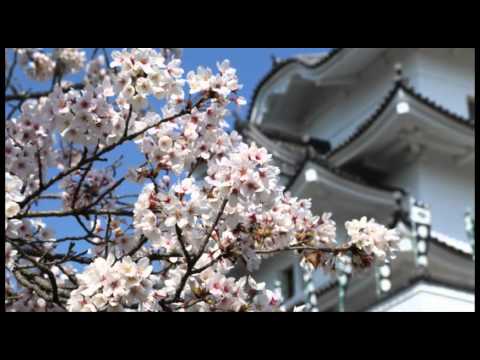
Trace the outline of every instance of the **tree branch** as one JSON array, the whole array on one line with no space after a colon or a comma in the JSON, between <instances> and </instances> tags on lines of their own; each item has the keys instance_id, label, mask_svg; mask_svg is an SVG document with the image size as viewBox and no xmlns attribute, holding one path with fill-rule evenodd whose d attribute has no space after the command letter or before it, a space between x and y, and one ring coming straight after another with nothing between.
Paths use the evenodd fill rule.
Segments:
<instances>
[{"instance_id":1,"label":"tree branch","mask_svg":"<svg viewBox=\"0 0 480 360\"><path fill-rule=\"evenodd\" d=\"M62 307L63 307L62 303L60 302L57 283L54 275L50 269L48 267L41 263L37 261L24 252L22 248L17 245L13 243L11 243L22 256L23 257L29 261L34 265L41 271L47 275L51 284L52 292L52 301L58 305Z\"/></svg>"},{"instance_id":2,"label":"tree branch","mask_svg":"<svg viewBox=\"0 0 480 360\"><path fill-rule=\"evenodd\" d=\"M201 247L199 252L195 258L194 261L195 264L204 252L207 245L214 231L220 220L220 219L224 212L226 206L228 202L228 199L225 199L222 204L215 220Z\"/></svg>"},{"instance_id":3,"label":"tree branch","mask_svg":"<svg viewBox=\"0 0 480 360\"><path fill-rule=\"evenodd\" d=\"M191 257L191 256L188 251L187 251L185 242L183 238L183 235L181 230L177 224L175 224L175 228L178 240L181 246L182 251L186 259L188 264L190 264L192 260Z\"/></svg>"},{"instance_id":4,"label":"tree branch","mask_svg":"<svg viewBox=\"0 0 480 360\"><path fill-rule=\"evenodd\" d=\"M167 301L163 301L164 304L170 304L175 302L179 300L180 295L184 288L189 277L193 274L194 268L199 259L204 252L207 245L213 232L218 224L226 206L228 202L228 199L225 199L222 204L220 209L214 222L202 245L200 250L193 260L189 261L187 260L187 268L186 272L182 278L180 283L173 298L173 299Z\"/></svg>"},{"instance_id":5,"label":"tree branch","mask_svg":"<svg viewBox=\"0 0 480 360\"><path fill-rule=\"evenodd\" d=\"M24 101L30 99L39 99L39 98L48 96L51 92L52 91L49 90L45 91L36 92L28 93L19 93L5 96L5 100L6 102L16 100L22 100ZM80 90L84 89L85 85L86 84L80 83L76 83L78 84L73 84L73 85L62 88L63 91L66 92L73 89L76 90Z\"/></svg>"},{"instance_id":6,"label":"tree branch","mask_svg":"<svg viewBox=\"0 0 480 360\"><path fill-rule=\"evenodd\" d=\"M25 213L16 215L14 219L30 218L51 217L62 217L77 216L81 215L86 216L92 215L103 216L118 216L133 217L133 211L117 210L106 210L84 209L76 209L78 210L58 211L41 211Z\"/></svg>"}]
</instances>

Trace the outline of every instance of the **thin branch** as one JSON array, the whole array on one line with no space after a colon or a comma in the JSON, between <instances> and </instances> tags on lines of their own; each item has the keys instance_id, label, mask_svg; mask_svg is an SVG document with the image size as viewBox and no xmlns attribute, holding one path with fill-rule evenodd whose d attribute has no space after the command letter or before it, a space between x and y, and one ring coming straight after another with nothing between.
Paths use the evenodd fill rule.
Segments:
<instances>
[{"instance_id":1,"label":"thin branch","mask_svg":"<svg viewBox=\"0 0 480 360\"><path fill-rule=\"evenodd\" d=\"M48 90L46 91L35 92L27 93L19 93L5 96L5 100L6 102L16 100L22 100L24 101L30 99L39 99L39 98L48 96L48 95L52 92ZM63 92L67 92L72 89L76 90L80 90L84 89L85 85L86 84L80 83L79 83L68 86L62 88Z\"/></svg>"},{"instance_id":2,"label":"thin branch","mask_svg":"<svg viewBox=\"0 0 480 360\"><path fill-rule=\"evenodd\" d=\"M52 296L45 291L37 284L32 284L23 273L21 270L15 270L17 271L13 271L13 273L18 282L24 287L33 291L40 297L44 299L45 301L50 302L52 301Z\"/></svg>"},{"instance_id":3,"label":"thin branch","mask_svg":"<svg viewBox=\"0 0 480 360\"><path fill-rule=\"evenodd\" d=\"M57 264L59 265L56 265L68 278L77 288L78 286L78 282L75 276L66 271L61 264Z\"/></svg>"},{"instance_id":4,"label":"thin branch","mask_svg":"<svg viewBox=\"0 0 480 360\"><path fill-rule=\"evenodd\" d=\"M42 244L51 243L55 244L65 242L82 241L86 241L95 244L89 240L92 237L89 235L85 235L83 236L78 236L66 237L50 240L37 240L29 242L31 244Z\"/></svg>"},{"instance_id":5,"label":"thin branch","mask_svg":"<svg viewBox=\"0 0 480 360\"><path fill-rule=\"evenodd\" d=\"M45 195L40 196L36 199L41 200L62 200L62 196L58 194L47 194Z\"/></svg>"},{"instance_id":6,"label":"thin branch","mask_svg":"<svg viewBox=\"0 0 480 360\"><path fill-rule=\"evenodd\" d=\"M76 209L78 210L56 211L41 211L31 212L15 215L14 219L30 218L51 217L58 217L81 216L79 215L86 216L92 215L103 216L118 216L133 217L133 211L117 210L106 210L84 209Z\"/></svg>"},{"instance_id":7,"label":"thin branch","mask_svg":"<svg viewBox=\"0 0 480 360\"><path fill-rule=\"evenodd\" d=\"M202 158L198 158L192 165L190 170L188 174L187 173L187 178L190 178L201 163L203 159Z\"/></svg>"},{"instance_id":8,"label":"thin branch","mask_svg":"<svg viewBox=\"0 0 480 360\"><path fill-rule=\"evenodd\" d=\"M80 225L87 234L93 238L95 238L97 235L94 233L93 232L97 223L97 218L93 221L93 225L91 230L87 228L88 227L84 224L79 215L75 214L74 216L79 225Z\"/></svg>"},{"instance_id":9,"label":"thin branch","mask_svg":"<svg viewBox=\"0 0 480 360\"><path fill-rule=\"evenodd\" d=\"M231 256L233 255L229 253L224 253L219 256L204 266L199 268L195 269L192 270L192 274L195 274L200 273L204 271L212 266L218 262L222 260Z\"/></svg>"},{"instance_id":10,"label":"thin branch","mask_svg":"<svg viewBox=\"0 0 480 360\"><path fill-rule=\"evenodd\" d=\"M152 261L156 261L167 260L171 258L181 258L182 256L182 254L178 253L171 253L167 254L152 254L148 255L148 258Z\"/></svg>"},{"instance_id":11,"label":"thin branch","mask_svg":"<svg viewBox=\"0 0 480 360\"><path fill-rule=\"evenodd\" d=\"M93 51L90 59L93 60L99 49L100 48L94 48L94 51Z\"/></svg>"},{"instance_id":12,"label":"thin branch","mask_svg":"<svg viewBox=\"0 0 480 360\"><path fill-rule=\"evenodd\" d=\"M9 71L5 84L5 89L8 89L10 85L11 80L13 75L13 73L17 63L17 57L18 55L16 50L14 50L14 56L12 64L10 67Z\"/></svg>"},{"instance_id":13,"label":"thin branch","mask_svg":"<svg viewBox=\"0 0 480 360\"><path fill-rule=\"evenodd\" d=\"M186 259L188 264L190 264L192 260L191 257L190 253L187 251L185 242L183 238L182 230L180 228L176 223L175 226L175 227L177 238L181 246L182 251Z\"/></svg>"},{"instance_id":14,"label":"thin branch","mask_svg":"<svg viewBox=\"0 0 480 360\"><path fill-rule=\"evenodd\" d=\"M91 169L93 165L93 162L91 162L91 163L87 165L87 167L82 174L78 184L73 195L71 206L72 209L75 209L79 194L84 181L88 173Z\"/></svg>"},{"instance_id":15,"label":"thin branch","mask_svg":"<svg viewBox=\"0 0 480 360\"><path fill-rule=\"evenodd\" d=\"M22 248L17 245L13 243L12 244L20 254L34 265L41 271L47 275L51 284L53 295L52 293L52 298L53 302L63 307L62 303L60 301L58 293L58 288L56 280L54 275L50 269L48 267L41 263L37 261L24 252Z\"/></svg>"},{"instance_id":16,"label":"thin branch","mask_svg":"<svg viewBox=\"0 0 480 360\"><path fill-rule=\"evenodd\" d=\"M107 71L110 73L113 72L116 76L118 72L116 68L111 68L110 65L110 58L106 49L107 48L102 48L102 51L104 55L106 64Z\"/></svg>"},{"instance_id":17,"label":"thin branch","mask_svg":"<svg viewBox=\"0 0 480 360\"><path fill-rule=\"evenodd\" d=\"M163 301L164 304L169 304L178 301L183 290L189 277L193 274L194 268L199 259L204 252L207 245L215 229L218 224L228 202L228 199L225 199L222 204L220 209L214 222L202 245L200 250L193 260L189 261L187 260L187 268L186 272L182 278L180 283L173 298L167 301Z\"/></svg>"},{"instance_id":18,"label":"thin branch","mask_svg":"<svg viewBox=\"0 0 480 360\"><path fill-rule=\"evenodd\" d=\"M20 109L25 100L19 100L19 102L14 106L12 106L12 108L8 115L7 116L7 120L10 120L16 112L17 111Z\"/></svg>"},{"instance_id":19,"label":"thin branch","mask_svg":"<svg viewBox=\"0 0 480 360\"><path fill-rule=\"evenodd\" d=\"M228 202L228 199L225 199L222 204L215 220L215 221L206 237L201 247L199 252L195 258L194 262L195 264L204 252L207 245L214 231L220 220L220 219L224 212L226 206Z\"/></svg>"},{"instance_id":20,"label":"thin branch","mask_svg":"<svg viewBox=\"0 0 480 360\"><path fill-rule=\"evenodd\" d=\"M107 195L111 193L118 187L126 180L125 177L123 177L117 181L110 187L101 194L93 203L88 206L89 209L92 208L102 201Z\"/></svg>"},{"instance_id":21,"label":"thin branch","mask_svg":"<svg viewBox=\"0 0 480 360\"><path fill-rule=\"evenodd\" d=\"M337 248L319 248L311 247L293 246L281 249L269 250L256 250L255 252L260 255L267 255L291 251L304 251L321 252L326 253L339 254L347 252L353 249L355 245L347 244L346 246L342 246Z\"/></svg>"},{"instance_id":22,"label":"thin branch","mask_svg":"<svg viewBox=\"0 0 480 360\"><path fill-rule=\"evenodd\" d=\"M148 241L147 237L143 236L140 239L139 243L131 250L128 253L121 257L122 258L128 256L133 256L137 251L141 249L144 244Z\"/></svg>"},{"instance_id":23,"label":"thin branch","mask_svg":"<svg viewBox=\"0 0 480 360\"><path fill-rule=\"evenodd\" d=\"M39 148L36 154L38 166L39 186L42 187L43 187L43 172L41 158L40 151Z\"/></svg>"},{"instance_id":24,"label":"thin branch","mask_svg":"<svg viewBox=\"0 0 480 360\"><path fill-rule=\"evenodd\" d=\"M66 262L71 261L87 265L91 263L92 259L83 256L83 253L79 254L61 254L63 253L51 254L47 253L46 255L39 250L35 249L30 249L26 248L22 249L25 253L31 256L36 257L44 256L45 261L57 261ZM7 241L13 245L15 241L18 241L28 245L29 242L19 239L11 239L7 238Z\"/></svg>"},{"instance_id":25,"label":"thin branch","mask_svg":"<svg viewBox=\"0 0 480 360\"><path fill-rule=\"evenodd\" d=\"M128 136L128 130L131 117L133 109L133 106L131 105L130 104L128 116L126 120L124 132L123 136L126 137Z\"/></svg>"}]
</instances>

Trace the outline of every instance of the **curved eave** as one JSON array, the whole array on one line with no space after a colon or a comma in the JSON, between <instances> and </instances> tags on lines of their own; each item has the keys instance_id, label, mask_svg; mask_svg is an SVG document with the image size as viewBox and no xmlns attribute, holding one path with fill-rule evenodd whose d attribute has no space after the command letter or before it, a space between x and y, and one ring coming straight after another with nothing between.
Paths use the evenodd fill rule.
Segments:
<instances>
[{"instance_id":1,"label":"curved eave","mask_svg":"<svg viewBox=\"0 0 480 360\"><path fill-rule=\"evenodd\" d=\"M468 259L473 261L472 257L473 253L472 245L466 242L446 235L436 231L432 230L430 239L432 243L441 248L445 249L453 255L457 256L461 256ZM404 236L412 239L413 235L411 229L411 222L408 217L402 215L397 224L397 226L402 223L405 229Z\"/></svg>"},{"instance_id":2,"label":"curved eave","mask_svg":"<svg viewBox=\"0 0 480 360\"><path fill-rule=\"evenodd\" d=\"M351 157L353 152L358 153L360 148L365 148L383 133L388 130L389 126L388 122L392 122L396 119L392 115L397 111L395 107L400 102L407 102L413 109L424 113L427 111L436 116L433 120L423 116L423 120L435 127L442 126L449 129L454 134L464 137L470 137L474 142L475 126L474 122L450 111L439 105L432 100L414 90L413 88L406 85L402 81L398 81L385 97L375 112L369 118L362 122L362 125L355 131L343 142L335 147L327 156L335 165L339 166L347 161Z\"/></svg>"},{"instance_id":3,"label":"curved eave","mask_svg":"<svg viewBox=\"0 0 480 360\"><path fill-rule=\"evenodd\" d=\"M316 63L304 63L301 59L295 58L288 59L279 63L268 73L264 77L255 88L251 100L247 120L257 124L256 119L251 118L256 116L255 111L258 105L259 100L263 97L264 93L267 92L269 86L293 69L297 68L301 70L317 70L326 65L332 63L336 60L338 55L349 49L341 48L335 48L328 53Z\"/></svg>"},{"instance_id":4,"label":"curved eave","mask_svg":"<svg viewBox=\"0 0 480 360\"><path fill-rule=\"evenodd\" d=\"M346 175L342 175L326 166L313 161L308 161L300 173L292 187L292 192L300 193L312 185L317 189L322 189L322 191L328 191L332 194L337 194L346 199L354 203L359 202L363 204L370 204L376 207L391 211L390 215L397 209L396 196L396 191L372 186L365 183L362 183L360 179L351 179Z\"/></svg>"},{"instance_id":5,"label":"curved eave","mask_svg":"<svg viewBox=\"0 0 480 360\"><path fill-rule=\"evenodd\" d=\"M432 236L431 240L441 247L457 255L464 256L472 261L473 249L471 245L463 241L456 239L450 237L440 233L432 232Z\"/></svg>"}]
</instances>

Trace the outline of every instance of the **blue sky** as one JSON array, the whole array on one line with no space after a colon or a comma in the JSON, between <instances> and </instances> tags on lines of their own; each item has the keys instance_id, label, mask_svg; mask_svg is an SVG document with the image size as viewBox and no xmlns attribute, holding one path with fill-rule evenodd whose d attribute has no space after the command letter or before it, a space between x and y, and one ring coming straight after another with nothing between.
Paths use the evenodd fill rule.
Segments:
<instances>
[{"instance_id":1,"label":"blue sky","mask_svg":"<svg viewBox=\"0 0 480 360\"><path fill-rule=\"evenodd\" d=\"M229 59L233 67L237 69L240 81L244 86L240 94L250 102L254 89L259 82L272 67L272 55L284 59L300 54L326 52L328 48L185 48L182 55L183 66L186 72L192 70L201 65L215 69L216 62ZM57 237L83 235L81 230L75 220L67 218L56 219L52 218L44 221L55 230ZM110 156L111 160L123 155L124 159L120 174L127 169L141 163L143 158L134 144L128 144L113 152ZM27 79L21 71L16 71L14 75L23 89L30 89L34 91L45 90L51 86L49 82L40 83ZM125 184L119 191L124 194L138 192L139 188L131 184ZM49 201L41 206L42 210L59 208L59 204L53 201ZM245 119L250 103L239 111L241 116ZM81 76L70 76L67 80L76 81L80 80ZM91 56L93 48L86 48L87 58ZM60 252L68 244L59 248ZM58 188L50 191L58 191ZM112 49L108 49L110 54ZM52 174L56 171L52 170Z\"/></svg>"}]
</instances>

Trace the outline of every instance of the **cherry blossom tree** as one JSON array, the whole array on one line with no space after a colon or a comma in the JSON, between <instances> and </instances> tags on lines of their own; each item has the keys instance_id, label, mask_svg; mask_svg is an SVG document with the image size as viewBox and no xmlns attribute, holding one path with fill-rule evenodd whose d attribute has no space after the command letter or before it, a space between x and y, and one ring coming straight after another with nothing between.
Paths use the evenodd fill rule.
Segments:
<instances>
[{"instance_id":1,"label":"cherry blossom tree","mask_svg":"<svg viewBox=\"0 0 480 360\"><path fill-rule=\"evenodd\" d=\"M215 70L203 67L185 74L181 66L179 49L137 48L109 53L106 49L95 49L90 60L81 48L59 48L48 51L38 48L14 48L6 58L5 191L5 306L7 311L159 311L280 311L282 299L251 276L264 259L282 252L296 252L304 269L333 271L346 259L357 269L368 267L376 260L389 260L399 238L394 231L365 218L346 223L349 241L338 245L336 239L336 225L330 214L313 215L310 200L294 198L279 184L279 169L273 165L271 155L254 144L246 145L238 133L230 129L226 119L233 107L246 105L236 72L228 60L218 63ZM119 174L119 161L109 161L109 154L129 143L134 143L144 159L143 164L129 164L129 170ZM56 237L55 231L45 224L47 218L68 218L75 219L84 234L80 236ZM16 70L32 79L46 82L50 89L43 92L27 91L13 81ZM117 191L127 181L142 186L140 194L122 195ZM42 204L52 199L59 200L62 208L42 211ZM82 74L83 81L75 83L64 80L69 74ZM233 269L244 276L232 277ZM58 250L66 242L68 250Z\"/></svg>"}]
</instances>

